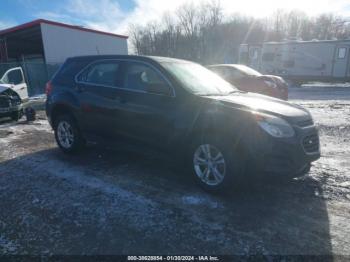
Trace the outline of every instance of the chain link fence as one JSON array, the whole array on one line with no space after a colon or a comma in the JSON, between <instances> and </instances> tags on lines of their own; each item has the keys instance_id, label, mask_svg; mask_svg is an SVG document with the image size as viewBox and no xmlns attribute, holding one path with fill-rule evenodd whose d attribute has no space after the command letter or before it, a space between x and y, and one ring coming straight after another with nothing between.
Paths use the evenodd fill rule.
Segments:
<instances>
[{"instance_id":1,"label":"chain link fence","mask_svg":"<svg viewBox=\"0 0 350 262\"><path fill-rule=\"evenodd\" d=\"M32 96L44 93L45 91L45 86L48 81L59 68L60 64L49 64L42 62L12 62L10 63L0 63L0 79L4 75L7 70L17 67L21 67L24 73L27 85L28 85L28 90L29 96Z\"/></svg>"}]
</instances>

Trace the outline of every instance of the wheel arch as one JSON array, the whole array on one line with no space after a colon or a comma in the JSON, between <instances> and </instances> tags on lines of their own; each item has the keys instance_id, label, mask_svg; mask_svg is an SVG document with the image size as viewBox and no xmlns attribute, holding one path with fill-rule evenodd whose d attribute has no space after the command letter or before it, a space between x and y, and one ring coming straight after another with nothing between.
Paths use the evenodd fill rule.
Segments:
<instances>
[{"instance_id":1,"label":"wheel arch","mask_svg":"<svg viewBox=\"0 0 350 262\"><path fill-rule=\"evenodd\" d=\"M51 118L52 126L55 127L57 119L60 115L67 115L71 116L77 123L77 119L74 113L74 109L67 105L63 104L58 104L54 106L51 111Z\"/></svg>"},{"instance_id":2,"label":"wheel arch","mask_svg":"<svg viewBox=\"0 0 350 262\"><path fill-rule=\"evenodd\" d=\"M199 116L192 127L189 131L184 141L184 144L187 145L187 148L191 146L194 140L198 139L198 137L213 136L222 139L226 140L225 144L226 143L231 145L233 150L240 150L240 152L246 152L248 148L249 138L253 129L251 128L251 124L244 115L237 112L236 117L230 116L226 113L212 115L207 113Z\"/></svg>"}]
</instances>

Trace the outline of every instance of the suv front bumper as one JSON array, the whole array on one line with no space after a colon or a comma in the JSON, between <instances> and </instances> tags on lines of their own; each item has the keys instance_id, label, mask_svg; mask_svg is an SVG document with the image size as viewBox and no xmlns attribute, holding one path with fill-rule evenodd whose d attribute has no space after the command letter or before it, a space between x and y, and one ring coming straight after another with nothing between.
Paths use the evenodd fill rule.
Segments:
<instances>
[{"instance_id":1,"label":"suv front bumper","mask_svg":"<svg viewBox=\"0 0 350 262\"><path fill-rule=\"evenodd\" d=\"M14 113L19 112L24 109L22 105L17 105L15 106L8 107L2 108L0 108L0 117L6 117L10 116Z\"/></svg>"},{"instance_id":2,"label":"suv front bumper","mask_svg":"<svg viewBox=\"0 0 350 262\"><path fill-rule=\"evenodd\" d=\"M295 136L290 138L275 138L270 136L262 131L258 133L259 138L254 140L251 144L248 157L249 163L248 168L254 170L254 173L264 173L268 175L279 176L297 177L303 175L308 169L312 161L313 162L320 158L320 147L318 131L315 126L303 127L305 128L298 127L294 127L295 131Z\"/></svg>"}]
</instances>

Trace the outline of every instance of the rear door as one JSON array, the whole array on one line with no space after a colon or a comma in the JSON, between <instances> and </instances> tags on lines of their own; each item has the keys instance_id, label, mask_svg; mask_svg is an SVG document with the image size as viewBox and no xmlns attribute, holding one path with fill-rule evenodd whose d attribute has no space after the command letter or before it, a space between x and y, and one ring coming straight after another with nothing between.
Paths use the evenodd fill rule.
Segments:
<instances>
[{"instance_id":1,"label":"rear door","mask_svg":"<svg viewBox=\"0 0 350 262\"><path fill-rule=\"evenodd\" d=\"M338 78L346 77L347 73L347 69L349 61L349 46L343 45L338 45L336 48L335 56L334 61L333 73L333 77L340 77Z\"/></svg>"},{"instance_id":2,"label":"rear door","mask_svg":"<svg viewBox=\"0 0 350 262\"><path fill-rule=\"evenodd\" d=\"M10 84L12 89L16 92L18 93L22 100L27 100L28 98L28 91L24 76L23 71L21 67L15 67L17 68L8 69L10 70L6 71L4 75L2 76L1 81L6 84Z\"/></svg>"},{"instance_id":3,"label":"rear door","mask_svg":"<svg viewBox=\"0 0 350 262\"><path fill-rule=\"evenodd\" d=\"M83 131L90 134L106 137L110 137L114 135L113 130L117 128L114 126L120 124L118 113L120 109L120 97L118 93L119 88L123 86L123 62L116 60L101 60L93 63L88 66L77 76L75 89L78 94L82 114L80 118Z\"/></svg>"}]
</instances>

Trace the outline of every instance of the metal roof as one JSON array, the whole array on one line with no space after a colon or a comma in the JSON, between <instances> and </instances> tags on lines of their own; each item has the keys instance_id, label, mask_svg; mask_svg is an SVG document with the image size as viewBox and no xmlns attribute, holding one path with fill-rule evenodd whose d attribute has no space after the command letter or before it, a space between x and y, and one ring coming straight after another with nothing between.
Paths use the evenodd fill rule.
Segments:
<instances>
[{"instance_id":1,"label":"metal roof","mask_svg":"<svg viewBox=\"0 0 350 262\"><path fill-rule=\"evenodd\" d=\"M29 29L33 27L35 27L41 24L46 24L53 25L66 28L78 30L88 32L99 34L112 36L126 39L129 37L128 36L111 33L92 29L85 28L80 26L71 25L63 23L48 20L42 19L39 19L26 23L13 27L6 29L0 31L0 37L3 35L25 29Z\"/></svg>"}]
</instances>

